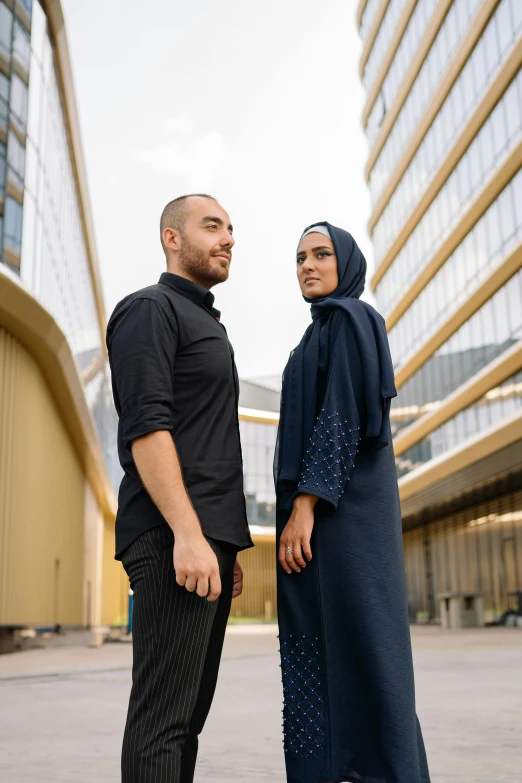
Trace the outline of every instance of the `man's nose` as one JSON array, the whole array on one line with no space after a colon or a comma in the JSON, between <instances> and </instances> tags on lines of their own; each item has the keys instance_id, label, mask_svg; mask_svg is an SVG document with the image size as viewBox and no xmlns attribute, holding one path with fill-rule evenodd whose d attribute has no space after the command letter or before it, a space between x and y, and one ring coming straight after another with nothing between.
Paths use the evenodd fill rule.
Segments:
<instances>
[{"instance_id":1,"label":"man's nose","mask_svg":"<svg viewBox=\"0 0 522 783\"><path fill-rule=\"evenodd\" d=\"M231 234L227 232L227 233L223 235L220 241L220 246L232 248L235 244L235 240Z\"/></svg>"}]
</instances>

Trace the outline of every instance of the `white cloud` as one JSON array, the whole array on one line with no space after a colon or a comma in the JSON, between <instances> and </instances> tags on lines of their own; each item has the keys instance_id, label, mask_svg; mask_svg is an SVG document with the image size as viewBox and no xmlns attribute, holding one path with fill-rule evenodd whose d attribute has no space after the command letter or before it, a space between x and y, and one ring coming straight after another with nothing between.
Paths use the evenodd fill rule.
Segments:
<instances>
[{"instance_id":1,"label":"white cloud","mask_svg":"<svg viewBox=\"0 0 522 783\"><path fill-rule=\"evenodd\" d=\"M189 114L186 111L181 114L170 118L165 122L164 127L165 131L170 132L177 132L185 134L190 134L193 129L193 123Z\"/></svg>"},{"instance_id":2,"label":"white cloud","mask_svg":"<svg viewBox=\"0 0 522 783\"><path fill-rule=\"evenodd\" d=\"M209 189L216 180L227 155L227 147L223 134L217 131L212 130L195 137L192 132L192 121L189 115L185 113L166 122L165 126L171 138L167 141L155 147L134 151L136 160L151 167L155 173L162 175L174 175L183 179L190 190Z\"/></svg>"},{"instance_id":3,"label":"white cloud","mask_svg":"<svg viewBox=\"0 0 522 783\"><path fill-rule=\"evenodd\" d=\"M355 4L344 0L324 0L319 15L317 0L287 0L281 15L281 0L265 0L261 14L257 4L229 0L188 3L150 0L145 17L141 0L62 0L67 16L99 249L108 313L125 294L155 282L165 267L158 236L158 220L165 203L184 192L212 192L229 213L235 227L236 243L230 280L214 292L235 351L240 374L245 377L279 373L311 318L296 283L294 256L297 239L305 225L324 218L351 231L368 257L373 256L365 228L371 205L363 170L368 151L360 120L365 97L357 74L361 45L355 25ZM98 54L93 72L93 46Z\"/></svg>"}]
</instances>

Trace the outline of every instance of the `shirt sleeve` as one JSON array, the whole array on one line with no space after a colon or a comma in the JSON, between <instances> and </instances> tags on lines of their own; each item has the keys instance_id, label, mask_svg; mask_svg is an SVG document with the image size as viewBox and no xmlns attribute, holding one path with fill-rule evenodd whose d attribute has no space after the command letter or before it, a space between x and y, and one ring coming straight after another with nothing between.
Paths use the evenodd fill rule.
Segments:
<instances>
[{"instance_id":1,"label":"shirt sleeve","mask_svg":"<svg viewBox=\"0 0 522 783\"><path fill-rule=\"evenodd\" d=\"M178 339L178 330L175 318L159 301L144 298L136 300L121 314L114 324L109 345L109 357L114 385L118 396L119 404L120 428L124 447L130 449L133 440L155 431L172 430L174 397L173 382L173 369Z\"/></svg>"},{"instance_id":2,"label":"shirt sleeve","mask_svg":"<svg viewBox=\"0 0 522 783\"><path fill-rule=\"evenodd\" d=\"M364 391L360 355L351 324L344 315L340 314L339 325L330 365L324 399L305 453L298 491L318 497L330 503L336 508L351 476L359 448L365 415L364 408Z\"/></svg>"}]
</instances>

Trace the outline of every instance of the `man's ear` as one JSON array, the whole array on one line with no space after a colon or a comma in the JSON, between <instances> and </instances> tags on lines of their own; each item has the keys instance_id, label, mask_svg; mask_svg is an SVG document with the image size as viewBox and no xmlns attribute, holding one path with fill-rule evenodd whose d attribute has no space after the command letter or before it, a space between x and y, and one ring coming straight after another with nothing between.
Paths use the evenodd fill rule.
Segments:
<instances>
[{"instance_id":1,"label":"man's ear","mask_svg":"<svg viewBox=\"0 0 522 783\"><path fill-rule=\"evenodd\" d=\"M163 242L165 247L170 250L175 252L179 251L181 242L181 236L178 230L167 227L164 230L162 236Z\"/></svg>"}]
</instances>

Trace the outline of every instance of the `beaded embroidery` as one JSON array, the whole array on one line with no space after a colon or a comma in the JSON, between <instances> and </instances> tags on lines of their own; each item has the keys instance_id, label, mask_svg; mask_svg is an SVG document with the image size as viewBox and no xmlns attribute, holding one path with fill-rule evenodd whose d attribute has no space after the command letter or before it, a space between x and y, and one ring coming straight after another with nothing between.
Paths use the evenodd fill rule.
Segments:
<instances>
[{"instance_id":1,"label":"beaded embroidery","mask_svg":"<svg viewBox=\"0 0 522 783\"><path fill-rule=\"evenodd\" d=\"M330 414L323 408L319 415L305 455L303 469L298 488L311 494L318 493L322 495L328 494L337 502L344 492L346 482L353 467L360 439L360 427L349 427L349 422L341 419L337 412Z\"/></svg>"},{"instance_id":2,"label":"beaded embroidery","mask_svg":"<svg viewBox=\"0 0 522 783\"><path fill-rule=\"evenodd\" d=\"M324 698L322 671L317 637L313 639L304 635L300 636L289 635L288 641L282 641L280 650L284 699L283 720L283 740L285 753L292 754L304 759L314 756L318 758L325 756L325 731Z\"/></svg>"}]
</instances>

